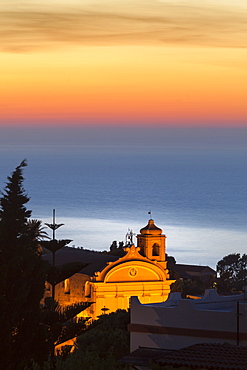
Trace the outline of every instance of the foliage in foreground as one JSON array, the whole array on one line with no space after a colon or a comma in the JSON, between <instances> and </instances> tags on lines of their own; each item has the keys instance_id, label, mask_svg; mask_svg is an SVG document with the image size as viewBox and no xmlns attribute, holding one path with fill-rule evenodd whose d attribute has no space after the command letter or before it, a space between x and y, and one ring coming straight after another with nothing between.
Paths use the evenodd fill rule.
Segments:
<instances>
[{"instance_id":1,"label":"foliage in foreground","mask_svg":"<svg viewBox=\"0 0 247 370\"><path fill-rule=\"evenodd\" d=\"M0 287L0 325L1 329L0 344L0 368L7 370L22 370L26 367L32 369L34 365L42 364L50 356L52 357L54 345L79 334L85 329L84 322L77 322L73 319L76 314L88 307L88 303L73 305L63 310L51 299L46 301L41 307L40 303L44 293L45 280L49 277L54 279L54 287L57 282L72 275L85 264L68 264L62 268L56 268L45 263L41 255L40 243L43 238L47 236L38 220L30 220L31 212L25 207L29 200L23 187L23 169L27 164L25 159L8 178L8 181L0 199L0 268L1 272ZM55 244L55 240L49 242Z\"/></svg>"},{"instance_id":2,"label":"foliage in foreground","mask_svg":"<svg viewBox=\"0 0 247 370\"><path fill-rule=\"evenodd\" d=\"M106 315L102 315L90 328L90 329L80 336L77 340L77 348L64 362L61 357L57 364L57 369L62 370L82 369L87 370L126 370L130 367L121 365L119 361L121 358L129 353L129 333L127 329L127 326L129 322L129 312L122 310L118 310L117 312Z\"/></svg>"}]
</instances>

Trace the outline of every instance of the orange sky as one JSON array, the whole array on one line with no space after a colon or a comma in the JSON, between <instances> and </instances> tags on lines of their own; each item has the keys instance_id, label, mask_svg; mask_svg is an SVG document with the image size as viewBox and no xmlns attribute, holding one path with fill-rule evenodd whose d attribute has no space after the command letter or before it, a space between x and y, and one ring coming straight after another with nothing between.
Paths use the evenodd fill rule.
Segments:
<instances>
[{"instance_id":1,"label":"orange sky","mask_svg":"<svg viewBox=\"0 0 247 370\"><path fill-rule=\"evenodd\" d=\"M0 38L0 124L101 124L121 124L208 125L226 125L247 126L247 1L216 0L144 1L114 0L55 0L51 2L47 0L24 1L20 0L2 0L0 7Z\"/></svg>"}]
</instances>

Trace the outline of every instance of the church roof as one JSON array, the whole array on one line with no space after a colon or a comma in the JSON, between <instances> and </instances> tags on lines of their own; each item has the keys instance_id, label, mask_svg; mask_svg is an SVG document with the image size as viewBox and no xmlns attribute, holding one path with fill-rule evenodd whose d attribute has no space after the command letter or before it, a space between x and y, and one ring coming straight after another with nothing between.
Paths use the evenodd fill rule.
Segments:
<instances>
[{"instance_id":1,"label":"church roof","mask_svg":"<svg viewBox=\"0 0 247 370\"><path fill-rule=\"evenodd\" d=\"M175 270L176 271L184 275L185 274L192 274L192 275L196 274L201 275L199 274L204 274L215 273L215 270L208 266L196 265L183 264L179 264L175 263L176 264L170 263L168 265L169 269Z\"/></svg>"},{"instance_id":2,"label":"church roof","mask_svg":"<svg viewBox=\"0 0 247 370\"><path fill-rule=\"evenodd\" d=\"M146 234L154 235L158 235L162 234L162 229L158 228L154 223L154 220L152 219L151 218L148 222L148 223L145 227L140 230L140 233L143 235L148 235Z\"/></svg>"},{"instance_id":3,"label":"church roof","mask_svg":"<svg viewBox=\"0 0 247 370\"><path fill-rule=\"evenodd\" d=\"M212 268L208 266L194 265L171 263L168 262L168 269L171 270L175 271L179 274L180 278L193 280L194 278L198 278L203 281L208 279L208 277L216 274L216 271L212 269Z\"/></svg>"},{"instance_id":4,"label":"church roof","mask_svg":"<svg viewBox=\"0 0 247 370\"><path fill-rule=\"evenodd\" d=\"M93 276L95 271L100 271L107 266L107 262L114 262L120 258L117 256L107 255L97 252L80 249L80 248L65 247L56 252L55 257L55 265L58 266L66 263L75 262L79 262L88 263L89 265L82 269L80 273L88 275ZM43 254L43 258L51 263L52 261L52 254L48 251Z\"/></svg>"}]
</instances>

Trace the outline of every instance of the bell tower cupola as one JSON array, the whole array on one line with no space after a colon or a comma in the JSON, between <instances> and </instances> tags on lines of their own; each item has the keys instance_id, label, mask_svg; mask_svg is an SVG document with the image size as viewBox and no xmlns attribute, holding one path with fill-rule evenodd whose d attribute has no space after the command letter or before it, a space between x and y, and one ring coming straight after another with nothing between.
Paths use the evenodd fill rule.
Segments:
<instances>
[{"instance_id":1,"label":"bell tower cupola","mask_svg":"<svg viewBox=\"0 0 247 370\"><path fill-rule=\"evenodd\" d=\"M146 257L151 260L155 260L161 262L166 261L166 235L162 234L162 229L158 228L154 223L154 219L149 219L148 223L145 227L140 230L140 234L137 235L137 244L140 249L140 253Z\"/></svg>"}]
</instances>

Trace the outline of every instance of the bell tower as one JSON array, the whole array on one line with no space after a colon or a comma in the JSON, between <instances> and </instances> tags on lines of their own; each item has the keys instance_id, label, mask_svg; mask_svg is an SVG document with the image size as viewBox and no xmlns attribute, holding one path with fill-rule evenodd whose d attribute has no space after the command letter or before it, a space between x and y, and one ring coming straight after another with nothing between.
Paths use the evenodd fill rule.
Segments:
<instances>
[{"instance_id":1,"label":"bell tower","mask_svg":"<svg viewBox=\"0 0 247 370\"><path fill-rule=\"evenodd\" d=\"M137 244L140 249L140 253L144 256L151 260L155 260L161 262L166 262L166 235L162 234L162 229L158 228L154 223L154 219L150 219L145 227L140 230L140 234L137 235Z\"/></svg>"}]
</instances>

